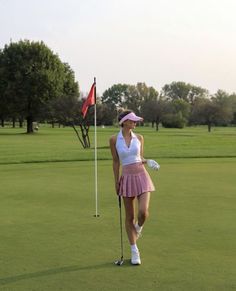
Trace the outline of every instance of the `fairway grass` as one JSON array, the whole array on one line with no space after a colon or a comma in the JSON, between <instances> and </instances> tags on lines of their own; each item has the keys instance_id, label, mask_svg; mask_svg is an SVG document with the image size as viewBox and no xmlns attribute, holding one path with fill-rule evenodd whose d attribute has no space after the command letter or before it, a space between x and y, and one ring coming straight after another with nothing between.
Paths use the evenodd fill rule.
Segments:
<instances>
[{"instance_id":1,"label":"fairway grass","mask_svg":"<svg viewBox=\"0 0 236 291\"><path fill-rule=\"evenodd\" d=\"M130 266L129 247L128 242L124 233L124 243L125 263L121 268L112 264L120 256L119 211L117 198L114 192L113 177L109 150L106 146L107 140L113 131L102 132L100 140L98 171L99 218L95 218L94 176L93 150L81 150L69 129L52 131L46 128L38 135L22 138L22 134L16 134L8 130L9 136L0 134L0 145L5 152L0 153L1 200L0 209L0 291L41 291L130 290L190 291L195 290L227 291L236 289L236 259L235 255L236 235L236 185L235 181L236 171L236 159L233 155L232 140L235 148L235 132L231 131L227 135L216 131L213 139L217 142L209 150L205 139L206 148L200 157L189 158L200 151L199 144L205 133L200 129L185 131L186 136L191 135L197 137L191 145L191 137L172 137L180 131L166 131L156 137L155 132L144 128L147 154L151 155L156 141L156 150L153 154L161 165L160 172L149 171L157 190L151 196L150 217L144 228L143 235L138 242L142 258L142 265L137 267ZM168 157L168 138L176 145L187 143L186 139L190 141L189 148L186 144L186 157L183 148L180 156L177 148L172 154L176 157ZM162 147L161 154L158 158L158 149ZM67 161L62 161L65 151ZM210 155L213 150L212 156L207 158L203 155ZM223 139L226 145L223 151ZM33 148L28 149L30 143ZM54 149L55 156L51 155Z\"/></svg>"},{"instance_id":2,"label":"fairway grass","mask_svg":"<svg viewBox=\"0 0 236 291\"><path fill-rule=\"evenodd\" d=\"M32 135L28 135L23 132L26 129L0 128L0 164L23 163L77 161L85 161L94 159L94 147L93 149L94 133L93 128L90 129L91 149L84 150L81 145L72 128L53 128L41 126L39 132ZM158 132L149 127L140 127L135 130L145 137L145 156L149 158L182 158L193 158L236 157L236 127L222 128L213 128L212 132L208 133L206 127L197 127L181 129L162 129ZM108 146L110 136L119 131L119 128L104 128L98 127L98 160L110 160L111 157Z\"/></svg>"}]
</instances>

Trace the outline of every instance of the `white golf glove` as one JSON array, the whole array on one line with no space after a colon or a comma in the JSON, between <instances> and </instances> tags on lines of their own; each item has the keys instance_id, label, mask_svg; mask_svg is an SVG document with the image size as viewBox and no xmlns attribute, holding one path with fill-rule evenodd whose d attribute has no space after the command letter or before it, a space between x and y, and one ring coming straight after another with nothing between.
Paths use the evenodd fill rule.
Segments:
<instances>
[{"instance_id":1,"label":"white golf glove","mask_svg":"<svg viewBox=\"0 0 236 291\"><path fill-rule=\"evenodd\" d=\"M159 170L160 168L160 166L155 160L149 159L147 161L148 168L149 167L154 170Z\"/></svg>"}]
</instances>

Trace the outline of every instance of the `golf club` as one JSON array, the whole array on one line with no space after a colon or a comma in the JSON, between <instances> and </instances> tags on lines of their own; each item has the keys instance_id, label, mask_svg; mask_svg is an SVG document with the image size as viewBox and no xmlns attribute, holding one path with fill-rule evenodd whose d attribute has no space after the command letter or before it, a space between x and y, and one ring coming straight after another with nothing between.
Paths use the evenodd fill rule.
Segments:
<instances>
[{"instance_id":1,"label":"golf club","mask_svg":"<svg viewBox=\"0 0 236 291\"><path fill-rule=\"evenodd\" d=\"M123 238L122 223L122 219L121 204L121 198L119 195L119 207L120 223L120 230L121 246L121 259L114 262L116 264L114 265L120 266L122 265L124 261L123 258Z\"/></svg>"}]
</instances>

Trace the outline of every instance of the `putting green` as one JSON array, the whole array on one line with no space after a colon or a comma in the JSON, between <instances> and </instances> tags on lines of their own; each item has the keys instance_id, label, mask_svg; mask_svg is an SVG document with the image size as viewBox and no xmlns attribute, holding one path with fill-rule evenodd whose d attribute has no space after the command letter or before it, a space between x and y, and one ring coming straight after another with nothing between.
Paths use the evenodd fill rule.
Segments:
<instances>
[{"instance_id":1,"label":"putting green","mask_svg":"<svg viewBox=\"0 0 236 291\"><path fill-rule=\"evenodd\" d=\"M145 226L142 238L137 242L141 252L142 265L138 267L131 266L129 262L129 247L127 239L124 233L124 242L125 264L119 268L112 263L120 257L120 238L118 201L114 189L110 154L107 145L108 138L116 129L99 129L98 193L100 218L94 218L95 209L93 150L82 150L71 129L53 129L41 127L38 135L28 136L21 134L19 129L0 129L0 175L1 179L0 192L0 290L9 291L102 290L159 290L163 291L174 290L211 290L218 291L236 289L236 263L235 256L236 234L236 184L235 149L236 141L234 128L217 129L210 135L202 128L187 128L183 131L175 130L163 130L157 133L149 128L140 130L145 137L145 156L156 158L161 165L160 172L148 170L158 190L151 196L150 217Z\"/></svg>"}]
</instances>

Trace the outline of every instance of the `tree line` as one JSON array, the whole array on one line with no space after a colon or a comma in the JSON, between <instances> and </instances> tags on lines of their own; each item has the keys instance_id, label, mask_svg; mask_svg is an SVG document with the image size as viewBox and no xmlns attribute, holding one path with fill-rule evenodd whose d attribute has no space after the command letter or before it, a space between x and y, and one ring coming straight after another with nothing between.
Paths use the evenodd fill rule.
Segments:
<instances>
[{"instance_id":1,"label":"tree line","mask_svg":"<svg viewBox=\"0 0 236 291\"><path fill-rule=\"evenodd\" d=\"M236 94L229 94L222 90L218 90L214 95L210 95L207 89L183 82L172 82L171 84L167 84L162 88L160 92L156 91L153 87L149 87L144 83L139 83L135 86L131 85L121 84L114 85L103 93L101 99L103 104L106 104L115 111L118 107L128 108L143 116L145 121L151 123L158 131L160 123L163 127L176 128L182 128L187 125L207 125L210 132L212 125L219 126L236 125Z\"/></svg>"},{"instance_id":2,"label":"tree line","mask_svg":"<svg viewBox=\"0 0 236 291\"><path fill-rule=\"evenodd\" d=\"M0 124L3 128L6 121L11 121L14 127L17 120L21 127L26 120L27 128L27 133L33 133L33 121L52 123L52 127L56 123L66 126L72 126L84 147L88 147L90 143L88 136L89 125L93 124L93 107L84 121L82 117L81 110L83 101L86 96L80 92L78 83L75 79L74 73L69 64L65 63L42 42L32 42L28 40L22 40L16 43L7 44L0 52ZM106 90L102 95L97 97L97 125L112 125L117 122L117 116L121 108L133 110L144 117L145 123L149 123L158 130L159 126L181 128L188 125L207 125L210 132L212 125L228 126L236 124L236 94L230 94L219 89L215 95L210 95L207 89L183 82L173 82L164 86L158 91L152 87L148 87L143 81L135 85L125 84L115 84ZM80 132L76 129L79 125Z\"/></svg>"}]
</instances>

